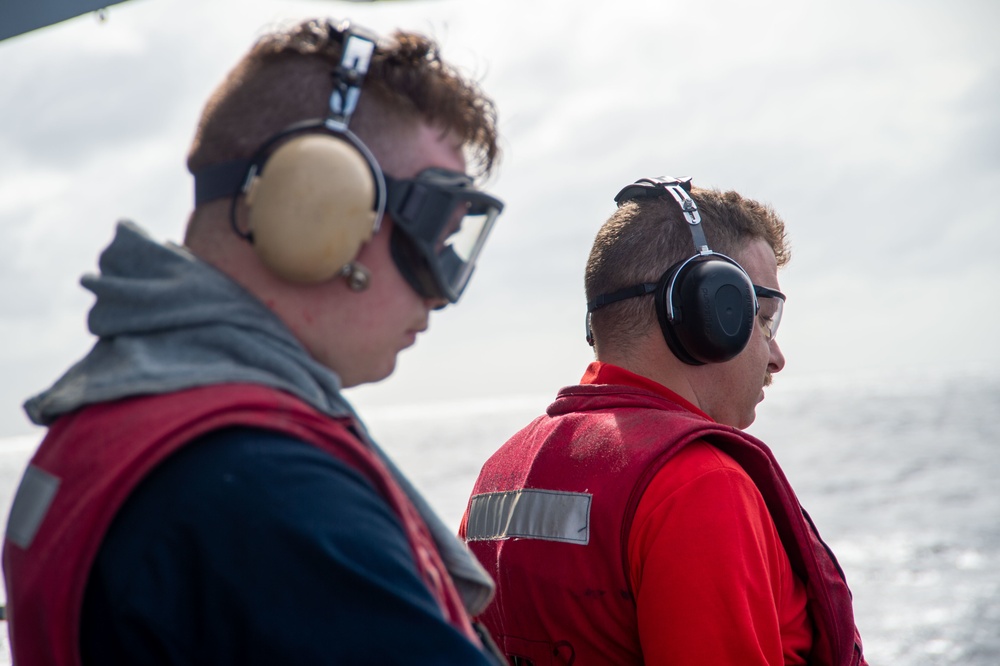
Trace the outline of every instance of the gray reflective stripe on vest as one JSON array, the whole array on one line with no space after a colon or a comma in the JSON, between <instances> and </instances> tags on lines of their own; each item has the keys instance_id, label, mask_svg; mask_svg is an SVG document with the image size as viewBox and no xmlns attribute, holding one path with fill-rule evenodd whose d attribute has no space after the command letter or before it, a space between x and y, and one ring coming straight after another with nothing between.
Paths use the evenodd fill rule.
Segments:
<instances>
[{"instance_id":1,"label":"gray reflective stripe on vest","mask_svg":"<svg viewBox=\"0 0 1000 666\"><path fill-rule=\"evenodd\" d=\"M567 542L585 545L589 542L589 523L592 494L534 489L521 490L474 495L471 501L466 528L466 539L470 541L485 540L497 540L516 537Z\"/></svg>"},{"instance_id":2,"label":"gray reflective stripe on vest","mask_svg":"<svg viewBox=\"0 0 1000 666\"><path fill-rule=\"evenodd\" d=\"M6 534L8 540L25 550L29 547L48 510L60 484L59 478L33 465L29 465L21 481L11 509Z\"/></svg>"}]
</instances>

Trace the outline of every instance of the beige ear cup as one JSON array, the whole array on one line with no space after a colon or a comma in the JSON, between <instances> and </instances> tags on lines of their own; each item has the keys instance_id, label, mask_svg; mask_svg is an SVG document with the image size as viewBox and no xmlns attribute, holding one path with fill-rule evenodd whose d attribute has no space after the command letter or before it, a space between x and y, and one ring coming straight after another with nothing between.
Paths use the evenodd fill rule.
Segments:
<instances>
[{"instance_id":1,"label":"beige ear cup","mask_svg":"<svg viewBox=\"0 0 1000 666\"><path fill-rule=\"evenodd\" d=\"M376 197L376 187L371 169L361 153L346 141L325 134L307 134L290 140L278 148L268 159L262 173L250 186L246 199L249 210L248 226L253 235L255 248L261 260L278 277L293 282L312 283L332 279L356 256L361 246L372 237L376 219L373 203Z\"/></svg>"}]
</instances>

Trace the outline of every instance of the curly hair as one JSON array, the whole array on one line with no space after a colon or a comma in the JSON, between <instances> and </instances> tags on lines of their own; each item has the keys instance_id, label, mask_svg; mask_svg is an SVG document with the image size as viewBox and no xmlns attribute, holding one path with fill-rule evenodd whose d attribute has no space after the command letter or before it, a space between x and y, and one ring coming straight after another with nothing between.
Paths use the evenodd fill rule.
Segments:
<instances>
[{"instance_id":1,"label":"curly hair","mask_svg":"<svg viewBox=\"0 0 1000 666\"><path fill-rule=\"evenodd\" d=\"M671 266L695 254L691 233L679 207L670 196L625 202L603 225L596 236L585 270L585 290L588 303L600 295L645 282L656 282ZM737 192L693 187L691 195L698 207L709 246L716 252L735 258L748 243L757 239L765 240L774 252L778 267L782 267L791 259L784 223L771 207L744 197ZM633 298L611 304L593 313L591 323L594 336L599 344L626 350L630 341L648 330L656 322L655 305L652 298Z\"/></svg>"},{"instance_id":2,"label":"curly hair","mask_svg":"<svg viewBox=\"0 0 1000 666\"><path fill-rule=\"evenodd\" d=\"M230 73L207 102L188 156L188 168L193 173L208 165L252 156L269 137L295 122L325 117L334 83L333 73L341 61L342 33L333 21L313 18L263 35ZM374 151L390 152L393 141L418 120L457 134L469 156L477 176L489 175L499 158L495 105L475 83L442 60L437 43L417 33L398 31L389 38L379 40L363 86L363 92L351 123L351 130Z\"/></svg>"}]
</instances>

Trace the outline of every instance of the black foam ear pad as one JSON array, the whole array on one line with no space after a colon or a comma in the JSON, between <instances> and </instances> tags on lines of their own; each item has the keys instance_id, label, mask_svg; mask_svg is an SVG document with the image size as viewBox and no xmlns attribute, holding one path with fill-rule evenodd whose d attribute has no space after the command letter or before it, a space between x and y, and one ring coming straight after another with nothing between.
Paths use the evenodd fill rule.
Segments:
<instances>
[{"instance_id":1,"label":"black foam ear pad","mask_svg":"<svg viewBox=\"0 0 1000 666\"><path fill-rule=\"evenodd\" d=\"M340 136L320 132L302 134L288 140L271 153L247 191L248 224L257 254L273 273L285 280L302 283L322 282L335 276L356 256L361 246L371 238L377 227L379 214L377 208L378 186L369 159L355 146Z\"/></svg>"},{"instance_id":2,"label":"black foam ear pad","mask_svg":"<svg viewBox=\"0 0 1000 666\"><path fill-rule=\"evenodd\" d=\"M657 287L656 300L657 317L666 342L673 353L683 362L693 365L724 362L732 359L746 347L752 334L756 307L752 283L741 267L719 255L695 256L670 268L661 278ZM669 311L672 302L673 317Z\"/></svg>"}]
</instances>

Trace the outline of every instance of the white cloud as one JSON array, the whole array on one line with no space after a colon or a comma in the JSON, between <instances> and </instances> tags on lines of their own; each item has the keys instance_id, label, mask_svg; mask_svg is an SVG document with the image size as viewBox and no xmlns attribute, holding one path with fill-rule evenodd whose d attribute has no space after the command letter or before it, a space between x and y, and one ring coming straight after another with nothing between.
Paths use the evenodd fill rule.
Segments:
<instances>
[{"instance_id":1,"label":"white cloud","mask_svg":"<svg viewBox=\"0 0 1000 666\"><path fill-rule=\"evenodd\" d=\"M13 394L40 388L88 346L81 327L91 298L76 285L80 272L91 270L118 217L133 217L160 238L179 239L192 194L183 159L204 99L265 25L291 17L326 13L349 17L384 33L396 25L425 30L441 40L444 53L478 76L498 104L506 156L491 187L509 203L461 307L434 317L431 334L402 356L395 377L357 393L363 403L402 401L416 394L441 397L537 394L576 380L591 354L582 339L582 269L593 235L612 208L616 189L642 175L694 175L696 183L737 190L772 203L788 222L796 256L784 280L791 299L781 337L790 354L787 376L858 364L901 367L959 340L950 357L997 362L993 338L1000 315L981 304L980 288L998 283L994 260L1000 250L1000 83L1000 53L994 34L1000 12L993 3L825 2L711 0L699 3L445 0L356 4L271 0L147 0L113 6L104 25L87 16L0 44L0 87L4 92L0 138L0 307L9 314L0 332L7 351L0 358L0 434L24 428ZM855 313L863 328L843 328Z\"/></svg>"}]
</instances>

